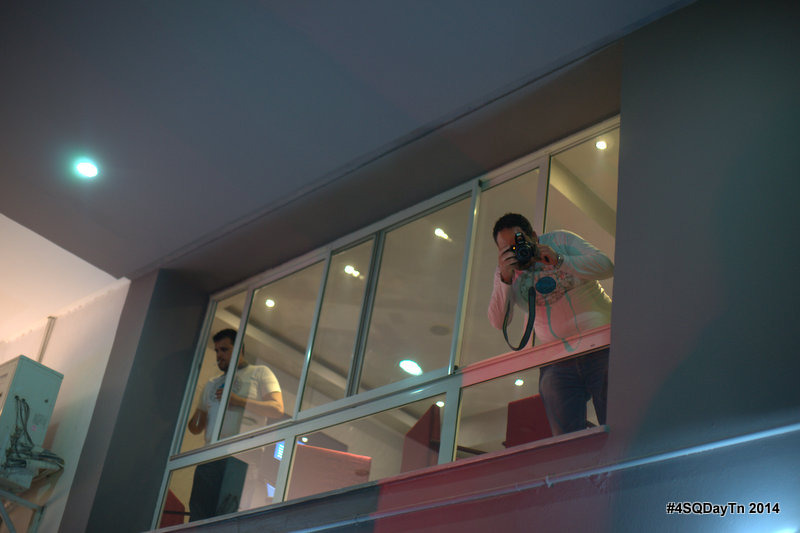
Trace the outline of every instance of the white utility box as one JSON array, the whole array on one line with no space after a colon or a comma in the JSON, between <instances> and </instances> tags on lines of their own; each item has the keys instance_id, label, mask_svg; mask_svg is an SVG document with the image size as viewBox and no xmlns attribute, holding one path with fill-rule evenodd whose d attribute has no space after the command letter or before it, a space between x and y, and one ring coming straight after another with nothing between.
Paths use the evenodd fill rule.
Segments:
<instances>
[{"instance_id":1,"label":"white utility box","mask_svg":"<svg viewBox=\"0 0 800 533\"><path fill-rule=\"evenodd\" d=\"M27 357L22 355L0 365L0 489L19 491L28 488L33 478L42 467L50 467L52 454L41 449L63 377L63 375Z\"/></svg>"}]
</instances>

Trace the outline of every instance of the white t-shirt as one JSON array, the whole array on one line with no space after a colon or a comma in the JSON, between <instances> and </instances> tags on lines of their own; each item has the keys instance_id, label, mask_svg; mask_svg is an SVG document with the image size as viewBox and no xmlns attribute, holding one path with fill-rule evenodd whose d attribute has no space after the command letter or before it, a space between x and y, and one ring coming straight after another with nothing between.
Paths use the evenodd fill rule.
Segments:
<instances>
[{"instance_id":1,"label":"white t-shirt","mask_svg":"<svg viewBox=\"0 0 800 533\"><path fill-rule=\"evenodd\" d=\"M237 369L233 379L232 392L244 398L258 400L263 400L272 392L282 392L278 381L273 372L266 366L249 364ZM229 406L225 413L221 433L221 438L227 437L265 426L267 422L266 418L256 416L242 407ZM216 378L212 378L205 386L202 397L201 404L208 416L205 434L206 442L210 442L213 428L220 405L219 401L216 397L216 390L223 388L226 375L222 374Z\"/></svg>"}]
</instances>

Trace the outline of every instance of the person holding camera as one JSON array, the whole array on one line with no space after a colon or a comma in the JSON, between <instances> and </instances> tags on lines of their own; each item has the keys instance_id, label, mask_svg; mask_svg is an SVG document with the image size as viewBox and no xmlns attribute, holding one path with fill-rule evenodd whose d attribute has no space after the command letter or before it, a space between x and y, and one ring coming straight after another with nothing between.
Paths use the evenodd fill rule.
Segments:
<instances>
[{"instance_id":1,"label":"person holding camera","mask_svg":"<svg viewBox=\"0 0 800 533\"><path fill-rule=\"evenodd\" d=\"M610 323L611 300L597 281L613 277L613 264L607 255L574 233L561 229L537 236L528 220L520 214L508 213L495 222L493 236L498 249L498 262L488 312L490 322L495 328L503 330L512 317L514 304L534 311L533 331L541 342L561 341L569 353L580 350L580 333ZM600 424L605 424L606 410L608 359L609 349L605 349L545 365L540 370L539 388L553 434L558 435L586 428L586 403L591 397ZM528 305L532 297L534 306Z\"/></svg>"}]
</instances>

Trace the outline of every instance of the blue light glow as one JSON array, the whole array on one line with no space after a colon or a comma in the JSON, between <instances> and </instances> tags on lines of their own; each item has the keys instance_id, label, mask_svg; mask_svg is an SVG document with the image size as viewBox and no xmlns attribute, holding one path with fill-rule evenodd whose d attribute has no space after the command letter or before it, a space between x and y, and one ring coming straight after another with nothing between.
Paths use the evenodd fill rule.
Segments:
<instances>
[{"instance_id":1,"label":"blue light glow","mask_svg":"<svg viewBox=\"0 0 800 533\"><path fill-rule=\"evenodd\" d=\"M274 458L278 460L278 461L282 460L283 455L284 451L284 442L282 441L278 443L277 443L275 447Z\"/></svg>"},{"instance_id":2,"label":"blue light glow","mask_svg":"<svg viewBox=\"0 0 800 533\"><path fill-rule=\"evenodd\" d=\"M414 361L406 359L399 362L399 366L406 372L414 376L421 375L423 372L419 364Z\"/></svg>"},{"instance_id":3,"label":"blue light glow","mask_svg":"<svg viewBox=\"0 0 800 533\"><path fill-rule=\"evenodd\" d=\"M89 178L93 178L97 176L99 172L98 167L91 161L84 159L76 162L75 167L76 172L82 177Z\"/></svg>"}]
</instances>

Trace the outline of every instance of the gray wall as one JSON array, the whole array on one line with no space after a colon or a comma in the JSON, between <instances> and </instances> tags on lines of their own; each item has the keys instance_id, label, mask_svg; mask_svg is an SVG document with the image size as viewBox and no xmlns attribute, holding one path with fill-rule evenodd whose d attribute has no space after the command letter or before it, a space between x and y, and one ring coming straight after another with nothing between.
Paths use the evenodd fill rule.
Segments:
<instances>
[{"instance_id":1,"label":"gray wall","mask_svg":"<svg viewBox=\"0 0 800 533\"><path fill-rule=\"evenodd\" d=\"M610 426L623 426L632 456L671 449L800 420L800 388L795 384L800 368L793 332L800 292L795 281L798 269L797 230L800 226L797 156L800 80L796 53L800 48L800 5L796 2L712 2L700 2L649 26L626 39L623 72L618 223L609 415Z\"/></svg>"},{"instance_id":2,"label":"gray wall","mask_svg":"<svg viewBox=\"0 0 800 533\"><path fill-rule=\"evenodd\" d=\"M191 366L195 346L207 303L207 295L184 282L181 275L174 272L161 271L132 282L122 315L74 482L59 531L64 533L85 532L135 532L149 529L167 459L177 417Z\"/></svg>"}]
</instances>

